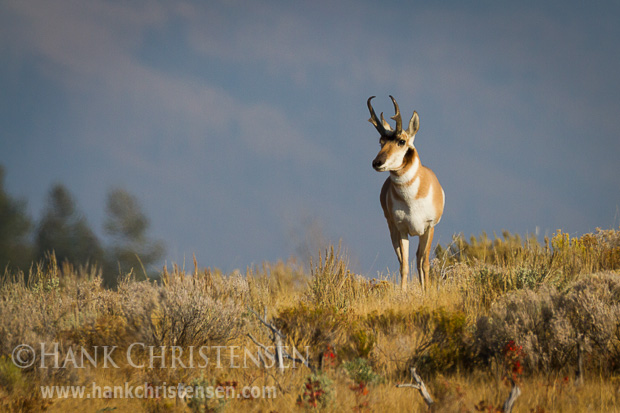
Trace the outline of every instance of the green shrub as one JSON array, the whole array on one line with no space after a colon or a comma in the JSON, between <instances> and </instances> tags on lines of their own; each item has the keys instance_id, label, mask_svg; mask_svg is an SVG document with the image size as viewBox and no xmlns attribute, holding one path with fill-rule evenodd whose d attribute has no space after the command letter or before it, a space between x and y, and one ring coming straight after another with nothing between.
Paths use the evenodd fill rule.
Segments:
<instances>
[{"instance_id":1,"label":"green shrub","mask_svg":"<svg viewBox=\"0 0 620 413\"><path fill-rule=\"evenodd\" d=\"M9 357L1 356L0 359L0 387L10 393L16 390L25 390L28 386L27 378L23 376L23 371L14 364Z\"/></svg>"},{"instance_id":2,"label":"green shrub","mask_svg":"<svg viewBox=\"0 0 620 413\"><path fill-rule=\"evenodd\" d=\"M348 343L348 339L358 324L351 314L339 312L332 308L319 307L315 308L302 303L298 306L285 308L280 311L276 319L276 324L291 341L296 348L302 348L309 346L312 353L318 357L327 346L343 346Z\"/></svg>"},{"instance_id":3,"label":"green shrub","mask_svg":"<svg viewBox=\"0 0 620 413\"><path fill-rule=\"evenodd\" d=\"M468 321L466 314L460 311L450 311L440 308L435 310L421 309L416 317L417 327L423 331L431 332L426 339L414 352L408 363L408 367L416 367L423 374L428 376L460 370L472 369L475 364L475 356L472 352L472 338L471 327Z\"/></svg>"},{"instance_id":4,"label":"green shrub","mask_svg":"<svg viewBox=\"0 0 620 413\"><path fill-rule=\"evenodd\" d=\"M363 358L368 358L374 347L376 343L376 335L366 329L359 329L353 333L350 337L350 341L352 345L352 349L357 356Z\"/></svg>"},{"instance_id":5,"label":"green shrub","mask_svg":"<svg viewBox=\"0 0 620 413\"><path fill-rule=\"evenodd\" d=\"M353 360L343 363L343 369L347 372L349 376L354 382L359 383L371 384L378 383L383 381L381 376L375 373L367 360L363 358L357 358Z\"/></svg>"}]
</instances>

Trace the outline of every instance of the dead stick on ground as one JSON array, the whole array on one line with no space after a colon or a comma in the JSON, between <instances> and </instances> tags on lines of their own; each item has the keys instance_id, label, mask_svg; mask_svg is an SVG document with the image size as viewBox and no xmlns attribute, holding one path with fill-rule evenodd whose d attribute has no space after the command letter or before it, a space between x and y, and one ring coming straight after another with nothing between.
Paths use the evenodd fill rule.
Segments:
<instances>
[{"instance_id":1,"label":"dead stick on ground","mask_svg":"<svg viewBox=\"0 0 620 413\"><path fill-rule=\"evenodd\" d=\"M511 391L508 397L503 406L503 412L506 413L510 413L516 400L521 394L521 390L515 382L511 380L513 386Z\"/></svg>"},{"instance_id":2,"label":"dead stick on ground","mask_svg":"<svg viewBox=\"0 0 620 413\"><path fill-rule=\"evenodd\" d=\"M395 387L409 387L417 389L423 398L425 402L430 409L434 402L424 383L420 377L417 373L415 367L410 368L410 372L415 383L405 384L399 384Z\"/></svg>"}]
</instances>

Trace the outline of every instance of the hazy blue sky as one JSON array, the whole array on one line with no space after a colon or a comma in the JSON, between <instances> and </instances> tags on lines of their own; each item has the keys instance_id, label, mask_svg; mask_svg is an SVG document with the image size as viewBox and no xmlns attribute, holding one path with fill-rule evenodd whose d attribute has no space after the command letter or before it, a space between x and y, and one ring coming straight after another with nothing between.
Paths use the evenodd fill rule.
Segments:
<instances>
[{"instance_id":1,"label":"hazy blue sky","mask_svg":"<svg viewBox=\"0 0 620 413\"><path fill-rule=\"evenodd\" d=\"M317 1L295 2L206 1L0 0L0 163L6 167L6 184L10 194L27 199L30 214L38 219L52 183L63 182L75 196L93 228L101 235L106 193L112 187L123 187L138 197L152 222L151 235L166 240L168 262L179 262L195 253L200 265L232 269L288 257L303 243L305 231L322 232L327 239L344 241L356 270L368 275L398 269L378 198L385 175L375 172L370 165L379 148L377 131L367 122L366 98L375 94L374 108L391 114L390 93L397 98L406 122L415 108L422 124L416 142L423 163L434 170L446 192L446 209L434 240L446 244L454 233L475 234L498 231L553 233L558 227L574 235L620 224L620 2L503 2Z\"/></svg>"}]
</instances>

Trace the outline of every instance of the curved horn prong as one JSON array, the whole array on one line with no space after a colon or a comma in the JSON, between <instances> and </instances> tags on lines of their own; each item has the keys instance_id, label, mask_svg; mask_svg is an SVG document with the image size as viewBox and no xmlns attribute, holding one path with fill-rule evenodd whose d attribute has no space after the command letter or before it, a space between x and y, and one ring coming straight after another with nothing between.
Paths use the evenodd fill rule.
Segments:
<instances>
[{"instance_id":1,"label":"curved horn prong","mask_svg":"<svg viewBox=\"0 0 620 413\"><path fill-rule=\"evenodd\" d=\"M381 121L385 129L389 131L392 131L392 127L389 124L385 119L383 115L383 113L382 111L380 115Z\"/></svg>"},{"instance_id":2,"label":"curved horn prong","mask_svg":"<svg viewBox=\"0 0 620 413\"><path fill-rule=\"evenodd\" d=\"M395 115L391 117L396 123L395 133L398 135L402 132L402 120L398 104L392 95L390 95L390 97L393 103L395 111Z\"/></svg>"},{"instance_id":3,"label":"curved horn prong","mask_svg":"<svg viewBox=\"0 0 620 413\"><path fill-rule=\"evenodd\" d=\"M371 118L370 116L369 122L374 125L378 132L383 136L386 134L386 130L383 125L378 119L374 110L372 106L371 101L376 96L372 96L368 98L367 103L368 108L370 113Z\"/></svg>"}]
</instances>

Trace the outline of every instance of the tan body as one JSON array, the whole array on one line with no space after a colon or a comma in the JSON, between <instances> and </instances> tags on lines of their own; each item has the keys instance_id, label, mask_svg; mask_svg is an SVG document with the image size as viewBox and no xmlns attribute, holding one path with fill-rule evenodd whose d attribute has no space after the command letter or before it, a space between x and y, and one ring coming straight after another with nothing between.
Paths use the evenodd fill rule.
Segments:
<instances>
[{"instance_id":1,"label":"tan body","mask_svg":"<svg viewBox=\"0 0 620 413\"><path fill-rule=\"evenodd\" d=\"M430 267L429 257L435 226L440 220L444 210L445 194L437 178L432 170L422 165L417 150L413 144L419 125L419 117L415 111L406 132L400 124L400 114L396 101L392 98L395 107L397 124L394 131L383 118L380 124L368 100L368 105L371 112L371 123L380 125L377 130L381 133L381 150L373 162L373 167L378 171L389 171L390 175L386 180L381 190L380 201L389 229L393 246L400 264L401 286L406 289L409 272L409 236L419 236L420 240L417 252L417 266L420 283L424 289L427 280Z\"/></svg>"}]
</instances>

